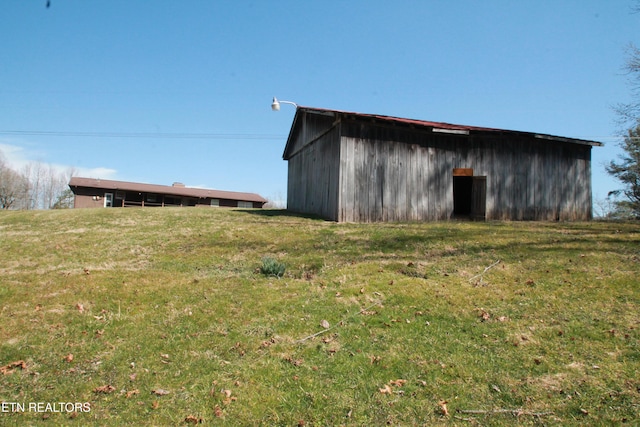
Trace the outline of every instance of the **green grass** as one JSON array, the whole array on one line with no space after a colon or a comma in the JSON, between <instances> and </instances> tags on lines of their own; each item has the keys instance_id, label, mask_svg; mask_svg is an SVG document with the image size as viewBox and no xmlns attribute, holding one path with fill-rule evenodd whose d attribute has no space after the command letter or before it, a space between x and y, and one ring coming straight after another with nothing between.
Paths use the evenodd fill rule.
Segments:
<instances>
[{"instance_id":1,"label":"green grass","mask_svg":"<svg viewBox=\"0 0 640 427\"><path fill-rule=\"evenodd\" d=\"M1 425L186 425L191 421L212 425L514 425L633 425L640 417L640 223L482 223L338 224L271 211L169 208L0 212L0 367L25 361L0 377L0 402L89 402L90 413L0 412ZM286 268L282 277L262 273L266 258ZM445 400L448 416L441 410Z\"/></svg>"}]
</instances>

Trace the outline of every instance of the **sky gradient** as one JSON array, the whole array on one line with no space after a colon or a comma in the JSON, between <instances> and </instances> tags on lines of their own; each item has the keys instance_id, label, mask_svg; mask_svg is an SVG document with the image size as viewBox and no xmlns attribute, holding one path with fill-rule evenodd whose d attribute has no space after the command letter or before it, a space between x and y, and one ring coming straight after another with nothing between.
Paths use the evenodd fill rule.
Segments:
<instances>
[{"instance_id":1,"label":"sky gradient","mask_svg":"<svg viewBox=\"0 0 640 427\"><path fill-rule=\"evenodd\" d=\"M600 141L606 146L592 149L593 199L602 199L620 185L604 171L604 164L620 155L614 104L630 101L630 90L623 68L629 43L640 45L640 13L631 13L639 2L618 0L534 1L399 1L363 0L287 1L49 0L3 0L0 7L0 148L6 161L18 169L31 160L76 169L81 176L171 185L174 181L213 189L254 192L275 201L286 198L287 165L282 154L295 109L287 104L277 113L270 110L272 96L306 106L540 133Z\"/></svg>"}]
</instances>

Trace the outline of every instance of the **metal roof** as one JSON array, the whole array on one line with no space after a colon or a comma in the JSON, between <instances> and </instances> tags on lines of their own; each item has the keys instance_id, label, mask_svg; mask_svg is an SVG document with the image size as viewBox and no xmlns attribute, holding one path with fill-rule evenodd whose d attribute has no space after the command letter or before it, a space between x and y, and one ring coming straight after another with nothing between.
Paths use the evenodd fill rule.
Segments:
<instances>
[{"instance_id":1,"label":"metal roof","mask_svg":"<svg viewBox=\"0 0 640 427\"><path fill-rule=\"evenodd\" d=\"M385 123L396 124L405 124L425 128L429 128L434 132L467 135L475 133L492 133L511 134L524 136L528 136L540 139L594 146L604 146L601 142L575 138L571 138L531 132L526 132L484 127L473 126L421 120L402 118L390 116L333 110L299 106L296 111L296 115L294 123L300 111L318 114L329 114L347 116L352 116L355 118L363 118Z\"/></svg>"},{"instance_id":2,"label":"metal roof","mask_svg":"<svg viewBox=\"0 0 640 427\"><path fill-rule=\"evenodd\" d=\"M107 190L116 190L146 193L171 195L187 197L208 198L234 200L266 203L268 201L256 193L235 192L209 189L178 186L171 186L129 182L79 177L72 177L69 183L70 188L77 187L95 188Z\"/></svg>"}]
</instances>

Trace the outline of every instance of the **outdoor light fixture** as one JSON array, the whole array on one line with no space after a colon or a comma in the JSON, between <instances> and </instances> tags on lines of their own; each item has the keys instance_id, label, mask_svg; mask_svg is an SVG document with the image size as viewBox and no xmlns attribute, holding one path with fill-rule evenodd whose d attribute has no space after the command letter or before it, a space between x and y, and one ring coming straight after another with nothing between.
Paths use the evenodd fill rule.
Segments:
<instances>
[{"instance_id":1,"label":"outdoor light fixture","mask_svg":"<svg viewBox=\"0 0 640 427\"><path fill-rule=\"evenodd\" d=\"M296 103L289 101L280 101L275 97L274 97L272 102L271 107L273 111L279 111L280 109L280 105L281 103L290 104L296 107L297 109L298 105Z\"/></svg>"}]
</instances>

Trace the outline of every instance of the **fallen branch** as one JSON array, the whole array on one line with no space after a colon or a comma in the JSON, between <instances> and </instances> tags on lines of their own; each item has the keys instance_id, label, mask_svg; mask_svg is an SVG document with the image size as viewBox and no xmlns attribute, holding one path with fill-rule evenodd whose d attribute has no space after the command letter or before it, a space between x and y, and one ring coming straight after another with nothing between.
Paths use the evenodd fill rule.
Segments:
<instances>
[{"instance_id":1,"label":"fallen branch","mask_svg":"<svg viewBox=\"0 0 640 427\"><path fill-rule=\"evenodd\" d=\"M322 330L318 332L298 340L294 343L300 343L317 336L325 333L333 329L337 326L343 324L347 320L351 318L364 312L368 311L375 306L380 304L380 302L376 302L370 306L363 309L358 312L348 316L337 323L333 326Z\"/></svg>"},{"instance_id":2,"label":"fallen branch","mask_svg":"<svg viewBox=\"0 0 640 427\"><path fill-rule=\"evenodd\" d=\"M456 411L463 414L480 414L484 415L501 414L510 414L516 417L523 415L536 417L540 417L544 416L553 415L553 412L536 412L526 411L522 409L503 409L481 410L465 410L457 409Z\"/></svg>"},{"instance_id":3,"label":"fallen branch","mask_svg":"<svg viewBox=\"0 0 640 427\"><path fill-rule=\"evenodd\" d=\"M469 279L469 282L471 282L475 280L475 279L479 277L482 279L482 276L488 272L489 270L497 265L502 261L500 260L499 260L485 268L482 273L476 275Z\"/></svg>"}]
</instances>

